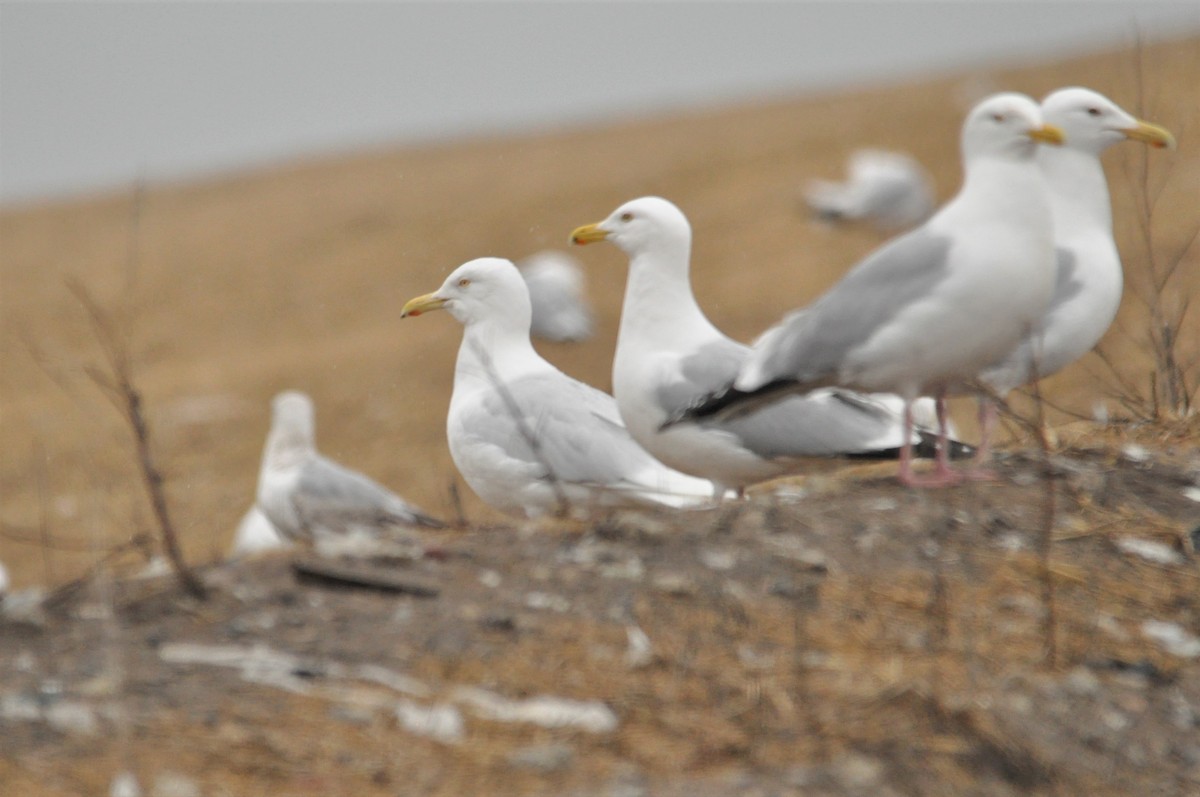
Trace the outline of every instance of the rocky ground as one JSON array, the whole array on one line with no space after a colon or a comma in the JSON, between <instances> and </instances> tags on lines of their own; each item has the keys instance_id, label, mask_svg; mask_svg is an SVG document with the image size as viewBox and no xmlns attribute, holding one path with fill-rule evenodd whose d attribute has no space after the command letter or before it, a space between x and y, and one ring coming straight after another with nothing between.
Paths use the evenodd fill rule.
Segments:
<instances>
[{"instance_id":1,"label":"rocky ground","mask_svg":"<svg viewBox=\"0 0 1200 797\"><path fill-rule=\"evenodd\" d=\"M891 465L874 465L779 483L743 502L693 512L618 511L589 521L467 527L426 534L423 558L385 565L398 592L314 578L295 569L312 558L294 550L202 569L208 599L187 598L169 578L87 579L50 594L42 611L8 601L0 648L0 776L9 795L105 794L120 773L135 777L147 795L431 795L506 794L632 797L639 795L1014 795L1192 795L1200 793L1200 465L1193 426L1166 437L1117 433L1082 447L1068 438L1048 466L1031 454L1005 454L999 482L918 493L896 486Z\"/></svg>"}]
</instances>

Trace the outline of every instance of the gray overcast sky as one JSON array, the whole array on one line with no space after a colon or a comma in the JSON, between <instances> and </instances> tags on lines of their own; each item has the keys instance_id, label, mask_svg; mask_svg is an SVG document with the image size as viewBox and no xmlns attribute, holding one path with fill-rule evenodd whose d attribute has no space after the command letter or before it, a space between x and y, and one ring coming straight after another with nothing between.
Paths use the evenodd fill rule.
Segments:
<instances>
[{"instance_id":1,"label":"gray overcast sky","mask_svg":"<svg viewBox=\"0 0 1200 797\"><path fill-rule=\"evenodd\" d=\"M1135 22L1148 34L1200 32L1200 3L1093 2L823 3L244 3L62 3L0 2L0 202L54 196L130 184L139 174L153 180L226 169L309 153L439 137L536 128L811 89L869 83L979 64L1049 60L1111 44L1132 42Z\"/></svg>"}]
</instances>

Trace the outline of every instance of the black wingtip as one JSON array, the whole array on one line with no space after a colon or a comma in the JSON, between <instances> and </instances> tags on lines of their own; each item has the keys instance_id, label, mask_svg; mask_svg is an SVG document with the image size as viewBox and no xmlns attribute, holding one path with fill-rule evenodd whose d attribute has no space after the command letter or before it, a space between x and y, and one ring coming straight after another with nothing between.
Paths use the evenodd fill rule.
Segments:
<instances>
[{"instance_id":1,"label":"black wingtip","mask_svg":"<svg viewBox=\"0 0 1200 797\"><path fill-rule=\"evenodd\" d=\"M918 430L919 440L913 447L913 457L920 459L935 459L937 452L937 439L935 435ZM899 447L890 448L850 453L846 455L846 459L859 460L878 461L895 460L899 459L901 451ZM970 459L975 453L975 448L968 444L955 440L949 440L949 459L954 460Z\"/></svg>"},{"instance_id":2,"label":"black wingtip","mask_svg":"<svg viewBox=\"0 0 1200 797\"><path fill-rule=\"evenodd\" d=\"M796 383L789 380L777 380L750 391L739 390L731 384L722 389L705 395L686 408L671 415L660 427L661 432L680 423L709 421L719 419L730 419L742 416L770 402L777 394L789 392L795 388Z\"/></svg>"}]
</instances>

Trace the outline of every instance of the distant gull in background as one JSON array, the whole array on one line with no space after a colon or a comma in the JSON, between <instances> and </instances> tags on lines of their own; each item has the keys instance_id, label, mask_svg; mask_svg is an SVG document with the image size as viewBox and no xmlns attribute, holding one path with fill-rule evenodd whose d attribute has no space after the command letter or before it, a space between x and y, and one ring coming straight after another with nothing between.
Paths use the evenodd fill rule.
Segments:
<instances>
[{"instance_id":1,"label":"distant gull in background","mask_svg":"<svg viewBox=\"0 0 1200 797\"><path fill-rule=\"evenodd\" d=\"M797 396L743 417L662 428L664 423L709 393L729 385L750 357L750 348L727 337L707 319L694 297L689 276L692 231L684 214L670 201L657 197L645 197L622 204L605 221L577 228L570 237L578 245L610 240L631 258L613 368L614 392L622 418L636 440L656 457L674 468L714 481L722 489L744 490L746 486L801 469L807 458L854 455L876 458L895 457L906 440L899 413L884 401L846 391L827 390L807 396Z\"/></svg>"},{"instance_id":2,"label":"distant gull in background","mask_svg":"<svg viewBox=\"0 0 1200 797\"><path fill-rule=\"evenodd\" d=\"M968 114L960 134L965 180L959 193L922 226L878 248L810 306L794 312L760 337L732 387L717 391L684 417L719 417L829 385L898 393L910 404L923 394L935 396L941 418L945 417L945 395L976 391L980 371L1010 353L1045 313L1055 284L1055 261L1050 203L1036 156L1039 142L1060 144L1063 132L1043 123L1039 106L1025 95L1006 93L985 99ZM911 469L911 445L906 438L898 476L904 485L943 486L959 482L964 475L951 470L940 448L936 473L920 478ZM994 403L980 395L981 453L986 454L996 414ZM905 424L911 424L911 409L905 407ZM968 475L988 476L978 469Z\"/></svg>"},{"instance_id":3,"label":"distant gull in background","mask_svg":"<svg viewBox=\"0 0 1200 797\"><path fill-rule=\"evenodd\" d=\"M876 149L860 149L851 153L847 160L847 179L842 183L815 179L807 182L804 192L805 202L819 218L830 221L867 221L880 231L891 232L910 228L927 219L934 209L934 194L932 180L926 169L908 154Z\"/></svg>"},{"instance_id":4,"label":"distant gull in background","mask_svg":"<svg viewBox=\"0 0 1200 797\"><path fill-rule=\"evenodd\" d=\"M291 547L292 543L280 535L266 515L255 505L248 510L239 522L233 543L230 550L230 556L235 558L254 554L264 551Z\"/></svg>"},{"instance_id":5,"label":"distant gull in background","mask_svg":"<svg viewBox=\"0 0 1200 797\"><path fill-rule=\"evenodd\" d=\"M490 506L512 514L534 516L564 511L580 512L596 505L647 503L677 506L705 504L713 489L709 483L668 469L639 447L624 428L613 397L565 375L535 352L529 338L531 310L528 291L511 261L483 257L459 266L436 292L412 299L403 307L403 317L445 308L464 325L447 421L447 438L453 460L470 487Z\"/></svg>"},{"instance_id":6,"label":"distant gull in background","mask_svg":"<svg viewBox=\"0 0 1200 797\"><path fill-rule=\"evenodd\" d=\"M594 330L593 315L586 298L584 273L577 259L565 252L546 250L519 261L517 265L529 291L532 308L531 335L553 342L581 342L591 337Z\"/></svg>"},{"instance_id":7,"label":"distant gull in background","mask_svg":"<svg viewBox=\"0 0 1200 797\"><path fill-rule=\"evenodd\" d=\"M272 404L272 423L265 447L258 485L257 506L282 537L290 541L305 541L319 546L337 545L337 538L377 538L383 543L417 546L418 542L410 530L416 527L441 528L443 523L425 514L364 475L348 469L320 455L314 443L315 424L313 403L306 394L288 390L276 396Z\"/></svg>"},{"instance_id":8,"label":"distant gull in background","mask_svg":"<svg viewBox=\"0 0 1200 797\"><path fill-rule=\"evenodd\" d=\"M1004 361L985 370L980 378L1000 394L1063 369L1095 347L1116 317L1123 290L1123 273L1119 254L1113 237L1111 203L1100 156L1109 146L1132 138L1158 148L1174 148L1174 139L1166 129L1135 118L1104 96L1085 88L1065 88L1048 95L1041 104L1044 121L1063 130L1067 139L1062 147L1039 147L1038 162L1049 192L1057 260L1057 279L1050 305L1034 330Z\"/></svg>"}]
</instances>

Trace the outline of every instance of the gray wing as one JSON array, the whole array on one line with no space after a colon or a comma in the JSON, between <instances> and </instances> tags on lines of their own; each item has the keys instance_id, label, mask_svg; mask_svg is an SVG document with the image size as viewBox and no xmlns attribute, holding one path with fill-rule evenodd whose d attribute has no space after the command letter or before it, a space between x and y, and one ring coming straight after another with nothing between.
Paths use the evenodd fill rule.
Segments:
<instances>
[{"instance_id":1,"label":"gray wing","mask_svg":"<svg viewBox=\"0 0 1200 797\"><path fill-rule=\"evenodd\" d=\"M718 338L702 346L693 353L680 359L678 372L666 375L655 391L655 399L670 417L694 404L698 399L710 393L726 388L736 377L741 367L750 355L749 347L726 338Z\"/></svg>"},{"instance_id":2,"label":"gray wing","mask_svg":"<svg viewBox=\"0 0 1200 797\"><path fill-rule=\"evenodd\" d=\"M304 466L292 499L301 520L312 525L335 529L353 524L360 524L373 526L393 524L441 527L442 523L420 511L367 477L318 455Z\"/></svg>"},{"instance_id":3,"label":"gray wing","mask_svg":"<svg viewBox=\"0 0 1200 797\"><path fill-rule=\"evenodd\" d=\"M614 398L558 372L525 377L505 384L506 396L495 390L482 400L482 411L463 419L465 429L479 440L495 445L514 458L540 467L543 479L553 475L559 482L613 486L625 482L634 472L654 462L633 440L620 420Z\"/></svg>"},{"instance_id":4,"label":"gray wing","mask_svg":"<svg viewBox=\"0 0 1200 797\"><path fill-rule=\"evenodd\" d=\"M756 345L756 359L760 364L759 372L770 379L785 378L820 384L836 371L847 353L863 343L894 318L904 306L929 294L948 275L948 256L952 243L949 238L932 234L922 228L896 238L863 260L829 291L808 307L787 316L781 324L766 333Z\"/></svg>"},{"instance_id":5,"label":"gray wing","mask_svg":"<svg viewBox=\"0 0 1200 797\"><path fill-rule=\"evenodd\" d=\"M709 424L735 436L745 448L764 458L815 456L866 452L899 446L903 441L900 425L894 413L863 396L847 391L826 391L820 394L790 398L743 416ZM707 394L727 388L750 355L749 348L730 339L719 339L704 345L693 354L681 359L678 373L658 387L655 397L670 417L692 405Z\"/></svg>"}]
</instances>

